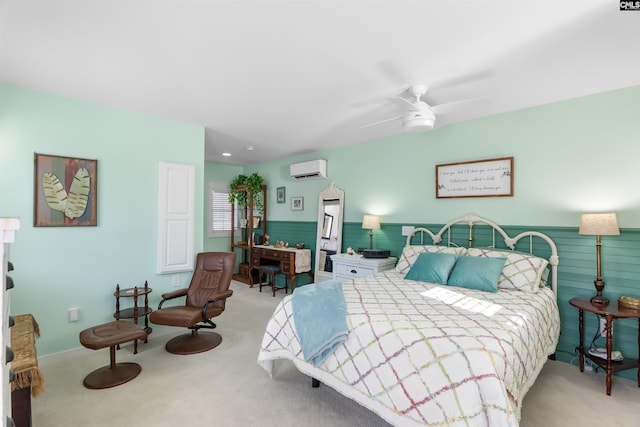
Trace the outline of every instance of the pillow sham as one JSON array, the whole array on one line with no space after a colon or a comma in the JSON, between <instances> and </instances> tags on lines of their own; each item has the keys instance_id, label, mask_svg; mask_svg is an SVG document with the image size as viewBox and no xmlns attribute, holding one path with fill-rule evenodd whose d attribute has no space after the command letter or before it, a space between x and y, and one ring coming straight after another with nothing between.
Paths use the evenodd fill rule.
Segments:
<instances>
[{"instance_id":1,"label":"pillow sham","mask_svg":"<svg viewBox=\"0 0 640 427\"><path fill-rule=\"evenodd\" d=\"M460 247L453 247L434 245L409 245L404 247L401 255L396 267L396 272L406 274L417 258L419 254L423 252L436 253L445 253L462 255L466 250L466 248Z\"/></svg>"},{"instance_id":2,"label":"pillow sham","mask_svg":"<svg viewBox=\"0 0 640 427\"><path fill-rule=\"evenodd\" d=\"M506 261L501 273L498 285L498 289L515 289L527 292L534 293L538 291L541 285L541 278L548 264L548 260L524 253L505 250L499 250L488 248L469 248L466 255L478 257L505 257Z\"/></svg>"},{"instance_id":3,"label":"pillow sham","mask_svg":"<svg viewBox=\"0 0 640 427\"><path fill-rule=\"evenodd\" d=\"M539 288L550 286L549 282L549 278L550 272L548 265L543 270L541 275L541 279L539 284Z\"/></svg>"},{"instance_id":4,"label":"pillow sham","mask_svg":"<svg viewBox=\"0 0 640 427\"><path fill-rule=\"evenodd\" d=\"M488 257L461 256L457 258L454 268L449 277L447 284L451 286L456 286L490 292L497 292L501 272L505 264L506 258Z\"/></svg>"},{"instance_id":5,"label":"pillow sham","mask_svg":"<svg viewBox=\"0 0 640 427\"><path fill-rule=\"evenodd\" d=\"M427 252L421 252L418 256L415 262L406 274L404 278L408 280L413 280L438 284L446 284L450 273L454 266L459 255L447 253Z\"/></svg>"}]
</instances>

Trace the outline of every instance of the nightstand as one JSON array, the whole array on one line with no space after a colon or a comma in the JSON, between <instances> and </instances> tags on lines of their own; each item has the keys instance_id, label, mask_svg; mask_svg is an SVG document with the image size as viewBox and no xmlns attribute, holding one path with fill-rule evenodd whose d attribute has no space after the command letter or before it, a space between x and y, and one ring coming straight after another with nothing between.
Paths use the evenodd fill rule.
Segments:
<instances>
[{"instance_id":1,"label":"nightstand","mask_svg":"<svg viewBox=\"0 0 640 427\"><path fill-rule=\"evenodd\" d=\"M606 394L610 396L611 392L612 373L629 369L638 368L638 385L640 388L640 354L638 360L629 358L625 358L619 361L613 361L611 358L613 344L612 333L613 320L621 318L633 318L638 319L638 343L640 352L640 310L636 310L620 307L618 306L617 302L611 302L607 305L593 304L587 299L577 298L573 298L568 302L579 310L579 345L578 349L580 356L580 371L584 372L584 358L587 357L606 371ZM606 319L606 348L607 358L603 359L589 354L588 349L584 349L584 311L594 313Z\"/></svg>"},{"instance_id":2,"label":"nightstand","mask_svg":"<svg viewBox=\"0 0 640 427\"><path fill-rule=\"evenodd\" d=\"M365 258L358 254L350 255L341 252L340 254L332 255L331 259L333 263L333 280L346 280L360 277L364 277L394 268L396 261L396 257L382 258Z\"/></svg>"}]
</instances>

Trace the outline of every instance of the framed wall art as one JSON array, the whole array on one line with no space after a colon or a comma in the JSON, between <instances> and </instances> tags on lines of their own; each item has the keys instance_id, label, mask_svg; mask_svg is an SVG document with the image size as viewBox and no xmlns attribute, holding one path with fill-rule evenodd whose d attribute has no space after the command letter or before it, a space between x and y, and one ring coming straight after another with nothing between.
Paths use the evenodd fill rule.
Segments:
<instances>
[{"instance_id":1,"label":"framed wall art","mask_svg":"<svg viewBox=\"0 0 640 427\"><path fill-rule=\"evenodd\" d=\"M510 157L436 165L436 198L486 197L513 196L513 184L514 176L513 172L514 158Z\"/></svg>"},{"instance_id":2,"label":"framed wall art","mask_svg":"<svg viewBox=\"0 0 640 427\"><path fill-rule=\"evenodd\" d=\"M303 197L292 197L291 200L291 210L298 211L304 210L303 209Z\"/></svg>"},{"instance_id":3,"label":"framed wall art","mask_svg":"<svg viewBox=\"0 0 640 427\"><path fill-rule=\"evenodd\" d=\"M285 187L277 187L276 193L276 197L277 203L285 203L286 199L286 191Z\"/></svg>"},{"instance_id":4,"label":"framed wall art","mask_svg":"<svg viewBox=\"0 0 640 427\"><path fill-rule=\"evenodd\" d=\"M34 227L63 226L97 226L97 160L34 153Z\"/></svg>"}]
</instances>

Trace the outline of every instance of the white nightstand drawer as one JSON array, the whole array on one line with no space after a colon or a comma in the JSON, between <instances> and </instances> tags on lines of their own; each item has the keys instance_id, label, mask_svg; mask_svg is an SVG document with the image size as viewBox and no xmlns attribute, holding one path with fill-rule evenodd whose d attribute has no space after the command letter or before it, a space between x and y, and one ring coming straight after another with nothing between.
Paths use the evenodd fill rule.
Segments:
<instances>
[{"instance_id":1,"label":"white nightstand drawer","mask_svg":"<svg viewBox=\"0 0 640 427\"><path fill-rule=\"evenodd\" d=\"M348 280L367 276L391 269L395 266L396 258L392 257L383 259L368 259L358 255L337 254L330 257L333 263L333 276L334 280Z\"/></svg>"},{"instance_id":2,"label":"white nightstand drawer","mask_svg":"<svg viewBox=\"0 0 640 427\"><path fill-rule=\"evenodd\" d=\"M353 278L356 277L362 277L374 274L375 273L375 269L371 267L355 265L341 264L334 264L334 270L336 274L340 276Z\"/></svg>"}]
</instances>

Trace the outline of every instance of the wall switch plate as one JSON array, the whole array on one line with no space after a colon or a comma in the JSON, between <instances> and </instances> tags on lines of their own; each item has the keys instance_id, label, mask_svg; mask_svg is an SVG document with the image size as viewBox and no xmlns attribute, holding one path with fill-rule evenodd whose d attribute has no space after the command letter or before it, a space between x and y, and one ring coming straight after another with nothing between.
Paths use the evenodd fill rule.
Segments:
<instances>
[{"instance_id":1,"label":"wall switch plate","mask_svg":"<svg viewBox=\"0 0 640 427\"><path fill-rule=\"evenodd\" d=\"M172 278L172 283L173 287L180 287L181 283L181 277L178 275L173 275Z\"/></svg>"},{"instance_id":2,"label":"wall switch plate","mask_svg":"<svg viewBox=\"0 0 640 427\"><path fill-rule=\"evenodd\" d=\"M79 320L79 309L77 308L72 308L68 309L68 321L71 322L75 322Z\"/></svg>"},{"instance_id":3,"label":"wall switch plate","mask_svg":"<svg viewBox=\"0 0 640 427\"><path fill-rule=\"evenodd\" d=\"M408 236L412 234L415 229L415 227L413 226L402 226L402 236Z\"/></svg>"}]
</instances>

